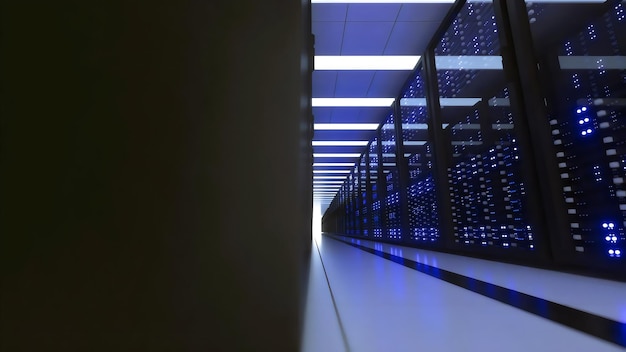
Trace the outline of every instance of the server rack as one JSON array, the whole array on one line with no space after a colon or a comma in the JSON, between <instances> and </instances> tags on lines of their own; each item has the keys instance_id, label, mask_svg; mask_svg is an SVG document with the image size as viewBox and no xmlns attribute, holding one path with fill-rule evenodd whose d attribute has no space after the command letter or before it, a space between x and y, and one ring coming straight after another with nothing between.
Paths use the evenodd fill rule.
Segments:
<instances>
[{"instance_id":1,"label":"server rack","mask_svg":"<svg viewBox=\"0 0 626 352\"><path fill-rule=\"evenodd\" d=\"M403 240L403 232L401 220L402 209L400 199L400 190L399 169L397 163L398 156L397 152L395 114L391 110L380 127L380 145L381 161L380 168L382 171L382 183L384 190L383 204L385 229L384 238L388 240L399 241Z\"/></svg>"},{"instance_id":2,"label":"server rack","mask_svg":"<svg viewBox=\"0 0 626 352\"><path fill-rule=\"evenodd\" d=\"M399 157L406 165L406 170L403 174L407 180L404 193L406 197L408 221L408 235L406 239L409 243L432 246L441 243L441 235L439 217L439 204L435 185L432 128L431 121L426 100L426 87L423 66L421 62L405 86L398 107L400 114L398 130L402 142L403 152Z\"/></svg>"},{"instance_id":3,"label":"server rack","mask_svg":"<svg viewBox=\"0 0 626 352\"><path fill-rule=\"evenodd\" d=\"M383 200L384 194L381 188L380 165L379 140L378 135L370 142L368 151L369 169L369 187L371 191L371 200L369 212L371 213L371 234L373 238L382 239L384 230L383 207Z\"/></svg>"},{"instance_id":4,"label":"server rack","mask_svg":"<svg viewBox=\"0 0 626 352\"><path fill-rule=\"evenodd\" d=\"M536 112L529 122L545 133L536 135L535 144L544 152L545 184L554 219L551 231L555 245L554 255L557 262L621 273L625 268L626 188L625 181L626 151L623 147L626 141L626 19L624 2L611 0L600 4L569 4L557 7L552 4L526 4L508 0L519 68L528 109Z\"/></svg>"}]
</instances>

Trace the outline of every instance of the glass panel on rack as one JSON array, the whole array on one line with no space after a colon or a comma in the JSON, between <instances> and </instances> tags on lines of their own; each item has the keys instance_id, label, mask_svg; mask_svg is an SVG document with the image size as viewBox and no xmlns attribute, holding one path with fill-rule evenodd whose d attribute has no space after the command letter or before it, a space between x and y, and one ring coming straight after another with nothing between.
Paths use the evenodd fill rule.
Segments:
<instances>
[{"instance_id":1,"label":"glass panel on rack","mask_svg":"<svg viewBox=\"0 0 626 352\"><path fill-rule=\"evenodd\" d=\"M392 240L402 240L402 236L400 216L401 216L401 208L400 206L398 170L396 159L396 150L395 125L393 112L390 112L383 124L381 130L381 141L382 155L381 166L384 178L385 190L384 208L385 233L384 238Z\"/></svg>"},{"instance_id":2,"label":"glass panel on rack","mask_svg":"<svg viewBox=\"0 0 626 352\"><path fill-rule=\"evenodd\" d=\"M540 62L541 76L545 78L545 96L549 114L548 119L561 180L562 194L566 206L570 228L571 244L570 253L578 253L623 263L626 256L626 18L626 1L610 0L599 4L547 4L539 3L527 4L534 46Z\"/></svg>"},{"instance_id":3,"label":"glass panel on rack","mask_svg":"<svg viewBox=\"0 0 626 352\"><path fill-rule=\"evenodd\" d=\"M433 173L433 161L432 146L429 136L429 119L426 102L423 69L419 66L404 92L400 102L401 108L402 138L405 157L408 163L409 181L407 193L409 220L409 239L421 243L434 243L440 239L438 216L439 212L436 197Z\"/></svg>"},{"instance_id":4,"label":"glass panel on rack","mask_svg":"<svg viewBox=\"0 0 626 352\"><path fill-rule=\"evenodd\" d=\"M352 189L352 196L353 228L353 235L361 235L360 216L360 188L359 190L360 185L359 178L360 180L359 167L360 166L356 165L352 171L351 175Z\"/></svg>"},{"instance_id":5,"label":"glass panel on rack","mask_svg":"<svg viewBox=\"0 0 626 352\"><path fill-rule=\"evenodd\" d=\"M367 237L369 234L369 221L368 202L367 177L368 173L367 168L367 152L361 156L359 163L359 169L360 195L360 199L361 219L360 219L362 235Z\"/></svg>"},{"instance_id":6,"label":"glass panel on rack","mask_svg":"<svg viewBox=\"0 0 626 352\"><path fill-rule=\"evenodd\" d=\"M371 227L372 237L377 238L383 238L382 229L382 221L380 193L378 189L378 170L379 166L378 151L378 139L376 136L371 142L368 149L369 151L369 169L370 177L369 179L372 199L371 210Z\"/></svg>"},{"instance_id":7,"label":"glass panel on rack","mask_svg":"<svg viewBox=\"0 0 626 352\"><path fill-rule=\"evenodd\" d=\"M448 175L455 241L460 245L472 248L531 251L535 249L533 227L527 216L526 192L521 170L520 158L505 76L503 69L493 2L473 2L465 4L435 49L435 57L442 115L442 127L450 147Z\"/></svg>"},{"instance_id":8,"label":"glass panel on rack","mask_svg":"<svg viewBox=\"0 0 626 352\"><path fill-rule=\"evenodd\" d=\"M346 226L347 224L346 232L349 236L354 234L354 221L353 198L353 194L354 192L352 180L353 176L352 174L349 174L346 180L346 187L347 191L346 194Z\"/></svg>"}]
</instances>

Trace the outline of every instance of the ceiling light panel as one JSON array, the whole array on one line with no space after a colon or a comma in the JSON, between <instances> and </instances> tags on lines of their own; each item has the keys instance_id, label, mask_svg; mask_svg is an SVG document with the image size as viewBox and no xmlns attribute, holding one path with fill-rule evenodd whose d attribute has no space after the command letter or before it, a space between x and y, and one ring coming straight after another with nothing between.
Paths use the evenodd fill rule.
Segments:
<instances>
[{"instance_id":1,"label":"ceiling light panel","mask_svg":"<svg viewBox=\"0 0 626 352\"><path fill-rule=\"evenodd\" d=\"M312 98L312 107L390 107L395 100L395 98Z\"/></svg>"},{"instance_id":2,"label":"ceiling light panel","mask_svg":"<svg viewBox=\"0 0 626 352\"><path fill-rule=\"evenodd\" d=\"M380 124L373 123L315 123L314 126L314 130L376 130Z\"/></svg>"},{"instance_id":3,"label":"ceiling light panel","mask_svg":"<svg viewBox=\"0 0 626 352\"><path fill-rule=\"evenodd\" d=\"M314 70L409 70L413 70L421 56L397 56L393 55L381 56L357 56L348 55L344 56L314 56Z\"/></svg>"},{"instance_id":4,"label":"ceiling light panel","mask_svg":"<svg viewBox=\"0 0 626 352\"><path fill-rule=\"evenodd\" d=\"M313 157L316 158L356 158L361 156L361 154L359 153L313 153Z\"/></svg>"},{"instance_id":5,"label":"ceiling light panel","mask_svg":"<svg viewBox=\"0 0 626 352\"><path fill-rule=\"evenodd\" d=\"M313 163L313 167L322 166L336 166L341 167L350 166L352 167L356 164L354 163Z\"/></svg>"},{"instance_id":6,"label":"ceiling light panel","mask_svg":"<svg viewBox=\"0 0 626 352\"><path fill-rule=\"evenodd\" d=\"M352 171L350 170L313 170L313 173L320 173L337 174L342 174L349 173Z\"/></svg>"},{"instance_id":7,"label":"ceiling light panel","mask_svg":"<svg viewBox=\"0 0 626 352\"><path fill-rule=\"evenodd\" d=\"M368 142L369 141L312 141L312 146L367 146Z\"/></svg>"}]
</instances>

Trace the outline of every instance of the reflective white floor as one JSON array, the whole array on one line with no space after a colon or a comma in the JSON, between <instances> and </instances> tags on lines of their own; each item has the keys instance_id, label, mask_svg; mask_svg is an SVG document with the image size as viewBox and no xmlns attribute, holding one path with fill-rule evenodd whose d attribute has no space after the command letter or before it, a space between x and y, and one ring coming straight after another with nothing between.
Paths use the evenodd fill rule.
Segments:
<instances>
[{"instance_id":1,"label":"reflective white floor","mask_svg":"<svg viewBox=\"0 0 626 352\"><path fill-rule=\"evenodd\" d=\"M497 351L625 351L618 346L480 295L327 237L317 236L313 248L310 279L302 348L302 352L333 351ZM620 321L626 321L626 284L622 283L463 257L447 254L361 240L360 244L499 285ZM347 349L343 339L337 313L345 330ZM334 296L337 312L333 303Z\"/></svg>"}]
</instances>

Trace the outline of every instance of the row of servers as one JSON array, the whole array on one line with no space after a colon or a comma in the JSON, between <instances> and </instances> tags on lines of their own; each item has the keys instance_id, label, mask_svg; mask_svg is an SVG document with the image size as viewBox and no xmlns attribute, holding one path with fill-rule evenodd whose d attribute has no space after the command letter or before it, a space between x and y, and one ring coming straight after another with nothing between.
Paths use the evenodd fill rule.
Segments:
<instances>
[{"instance_id":1,"label":"row of servers","mask_svg":"<svg viewBox=\"0 0 626 352\"><path fill-rule=\"evenodd\" d=\"M522 0L457 1L361 156L324 215L322 222L323 231L431 249L538 265L560 266L594 274L604 273L622 279L626 274L626 1L528 2Z\"/></svg>"}]
</instances>

